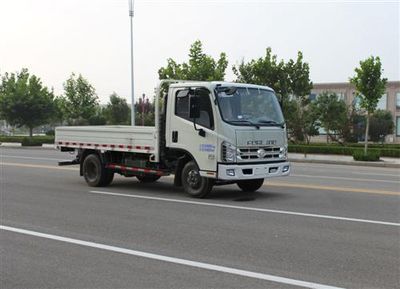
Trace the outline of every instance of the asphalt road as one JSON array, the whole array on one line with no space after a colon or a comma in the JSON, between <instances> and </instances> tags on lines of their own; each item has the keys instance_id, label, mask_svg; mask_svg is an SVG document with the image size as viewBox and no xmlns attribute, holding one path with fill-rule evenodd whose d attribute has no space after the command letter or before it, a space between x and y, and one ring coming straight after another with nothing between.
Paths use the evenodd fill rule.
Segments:
<instances>
[{"instance_id":1,"label":"asphalt road","mask_svg":"<svg viewBox=\"0 0 400 289\"><path fill-rule=\"evenodd\" d=\"M398 169L294 163L291 177L268 180L260 191L252 194L244 194L235 185L216 187L209 199L200 200L187 197L182 190L173 187L171 178L163 178L155 184L140 184L133 178L116 177L111 186L95 190L87 186L75 167L56 167L56 161L73 157L68 154L50 150L0 148L0 220L0 288L296 288L307 287L322 288L326 286L350 288L400 288L400 178Z\"/></svg>"}]
</instances>

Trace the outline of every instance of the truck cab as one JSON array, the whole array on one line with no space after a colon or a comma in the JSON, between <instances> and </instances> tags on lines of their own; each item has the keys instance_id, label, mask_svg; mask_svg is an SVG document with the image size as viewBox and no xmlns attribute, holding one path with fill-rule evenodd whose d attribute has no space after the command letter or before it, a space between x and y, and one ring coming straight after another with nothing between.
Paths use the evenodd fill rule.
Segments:
<instances>
[{"instance_id":1,"label":"truck cab","mask_svg":"<svg viewBox=\"0 0 400 289\"><path fill-rule=\"evenodd\" d=\"M288 176L290 172L290 165L287 159L287 135L285 123L279 102L273 90L268 87L249 84L219 82L175 81L169 80L160 82L156 99L155 127L124 127L118 126L76 128L66 127L56 128L56 143L61 150L77 149L78 153L74 163L80 163L82 173L89 185L107 185L115 172L126 176L135 176L142 181L156 181L161 175L175 174L174 185L183 187L188 194L195 197L205 197L211 190L214 185L230 184L235 183L245 192L255 191L263 185L264 179L281 176ZM95 143L99 134L105 143L112 139L117 143L97 144L97 148L84 145ZM91 183L87 176L99 176L96 180L101 180L101 174L105 174L103 181ZM93 155L86 162L98 160L96 165L85 164L88 155Z\"/></svg>"},{"instance_id":2,"label":"truck cab","mask_svg":"<svg viewBox=\"0 0 400 289\"><path fill-rule=\"evenodd\" d=\"M214 179L220 183L239 182L245 190L254 190L265 178L289 175L290 165L287 160L287 135L281 108L273 90L268 87L247 84L216 82L181 82L170 85L166 100L165 115L166 147L171 151L177 150L189 154L196 163L201 177Z\"/></svg>"}]
</instances>

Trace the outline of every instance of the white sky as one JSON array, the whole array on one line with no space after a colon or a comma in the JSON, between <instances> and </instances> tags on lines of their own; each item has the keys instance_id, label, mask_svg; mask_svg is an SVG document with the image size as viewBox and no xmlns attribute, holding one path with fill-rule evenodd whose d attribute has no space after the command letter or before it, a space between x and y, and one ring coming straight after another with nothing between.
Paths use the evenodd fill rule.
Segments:
<instances>
[{"instance_id":1,"label":"white sky","mask_svg":"<svg viewBox=\"0 0 400 289\"><path fill-rule=\"evenodd\" d=\"M305 59L311 66L311 78L313 82L344 82L352 75L359 61L371 55L380 56L383 63L385 76L391 80L400 80L400 46L399 1L326 1L208 0L136 0L134 24L135 88L136 97L145 93L151 97L158 80L157 70L166 64L166 59L170 57L180 62L186 61L190 45L197 39L202 41L206 53L216 57L223 51L227 53L229 62L226 78L229 82L235 78L230 67L243 59L248 60L265 55L265 47L272 46L273 53L284 59L295 58L298 50L303 51ZM25 67L42 79L44 84L55 89L56 94L62 94L63 83L72 72L80 73L94 85L101 101L105 103L113 91L130 99L130 50L128 0L0 0L0 73L17 71Z\"/></svg>"}]
</instances>

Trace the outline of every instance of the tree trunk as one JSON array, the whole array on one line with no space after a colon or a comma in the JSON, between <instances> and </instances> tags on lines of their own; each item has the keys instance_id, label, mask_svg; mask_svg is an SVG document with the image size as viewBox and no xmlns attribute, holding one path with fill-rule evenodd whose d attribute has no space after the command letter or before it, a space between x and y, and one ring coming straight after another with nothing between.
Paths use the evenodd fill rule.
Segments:
<instances>
[{"instance_id":1,"label":"tree trunk","mask_svg":"<svg viewBox=\"0 0 400 289\"><path fill-rule=\"evenodd\" d=\"M304 132L306 143L308 146L310 143L311 137L306 134L305 131ZM304 158L307 158L307 149L308 148L304 147Z\"/></svg>"},{"instance_id":2,"label":"tree trunk","mask_svg":"<svg viewBox=\"0 0 400 289\"><path fill-rule=\"evenodd\" d=\"M367 113L366 124L365 137L364 154L365 155L367 154L368 144L369 127L369 121L370 115L368 111Z\"/></svg>"},{"instance_id":3,"label":"tree trunk","mask_svg":"<svg viewBox=\"0 0 400 289\"><path fill-rule=\"evenodd\" d=\"M33 136L33 127L29 127L29 135L31 139Z\"/></svg>"},{"instance_id":4,"label":"tree trunk","mask_svg":"<svg viewBox=\"0 0 400 289\"><path fill-rule=\"evenodd\" d=\"M329 128L327 128L326 133L326 141L328 145L329 143Z\"/></svg>"}]
</instances>

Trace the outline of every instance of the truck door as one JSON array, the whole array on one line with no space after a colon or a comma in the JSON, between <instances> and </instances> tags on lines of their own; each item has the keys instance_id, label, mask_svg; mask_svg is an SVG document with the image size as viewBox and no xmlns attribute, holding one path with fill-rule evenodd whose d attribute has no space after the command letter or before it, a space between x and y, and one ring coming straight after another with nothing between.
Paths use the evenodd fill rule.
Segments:
<instances>
[{"instance_id":1,"label":"truck door","mask_svg":"<svg viewBox=\"0 0 400 289\"><path fill-rule=\"evenodd\" d=\"M172 89L172 97L169 98L169 116L167 124L167 136L166 142L168 147L180 149L186 151L192 155L195 159L203 176L217 176L210 172L216 172L217 164L217 136L215 130L215 106L212 105L212 94L207 88L201 88L191 89L187 88L176 88ZM189 119L189 98L194 92L197 96L200 109L200 117L196 119L196 131L193 119Z\"/></svg>"}]
</instances>

